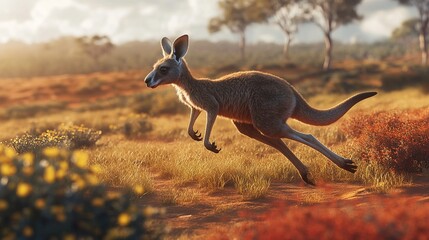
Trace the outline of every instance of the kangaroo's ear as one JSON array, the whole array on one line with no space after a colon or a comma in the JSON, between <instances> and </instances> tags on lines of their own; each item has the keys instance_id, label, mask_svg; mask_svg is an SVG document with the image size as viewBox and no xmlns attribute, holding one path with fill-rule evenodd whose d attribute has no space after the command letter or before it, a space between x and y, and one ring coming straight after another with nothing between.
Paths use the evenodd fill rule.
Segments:
<instances>
[{"instance_id":1,"label":"kangaroo's ear","mask_svg":"<svg viewBox=\"0 0 429 240\"><path fill-rule=\"evenodd\" d=\"M172 46L171 42L167 37L163 37L161 41L161 47L163 51L163 55L164 57L170 55L172 51L172 47L170 46Z\"/></svg>"},{"instance_id":2,"label":"kangaroo's ear","mask_svg":"<svg viewBox=\"0 0 429 240\"><path fill-rule=\"evenodd\" d=\"M189 38L186 34L179 37L174 41L173 46L173 52L172 54L174 58L178 61L186 55L188 48Z\"/></svg>"}]
</instances>

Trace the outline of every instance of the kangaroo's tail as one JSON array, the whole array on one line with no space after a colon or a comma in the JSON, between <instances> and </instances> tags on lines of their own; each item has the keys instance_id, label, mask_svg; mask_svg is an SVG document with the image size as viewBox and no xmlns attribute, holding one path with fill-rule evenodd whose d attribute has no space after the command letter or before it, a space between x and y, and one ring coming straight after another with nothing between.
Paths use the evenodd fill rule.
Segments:
<instances>
[{"instance_id":1,"label":"kangaroo's tail","mask_svg":"<svg viewBox=\"0 0 429 240\"><path fill-rule=\"evenodd\" d=\"M365 92L357 94L347 99L341 103L334 107L326 110L319 110L314 108L310 106L302 96L296 91L294 90L297 101L295 109L291 117L300 121L311 125L315 125L319 126L328 125L336 121L340 118L352 107L359 102L365 99L373 96L377 94L377 92Z\"/></svg>"}]
</instances>

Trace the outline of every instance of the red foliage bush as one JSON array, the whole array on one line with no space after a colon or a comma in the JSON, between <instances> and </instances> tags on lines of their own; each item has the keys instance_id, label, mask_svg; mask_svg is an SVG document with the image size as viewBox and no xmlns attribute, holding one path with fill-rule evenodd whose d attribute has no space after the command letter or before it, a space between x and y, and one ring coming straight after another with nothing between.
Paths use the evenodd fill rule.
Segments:
<instances>
[{"instance_id":1,"label":"red foliage bush","mask_svg":"<svg viewBox=\"0 0 429 240\"><path fill-rule=\"evenodd\" d=\"M398 172L421 172L423 168L429 168L429 109L417 109L415 110L405 110L390 112L385 111L368 114L357 115L343 124L342 129L347 134L353 138L360 148L359 152L361 160L376 161Z\"/></svg>"},{"instance_id":2,"label":"red foliage bush","mask_svg":"<svg viewBox=\"0 0 429 240\"><path fill-rule=\"evenodd\" d=\"M260 222L247 224L239 227L233 228L231 232L218 237L220 239L226 238L235 239L292 239L296 240L303 239L325 239L329 240L344 239L427 239L429 232L428 224L429 220L429 203L420 202L416 199L412 199L394 198L396 199L375 199L364 205L359 205L358 202L349 202L325 204L321 204L305 207L294 207L296 206L283 207L273 210L261 217Z\"/></svg>"}]
</instances>

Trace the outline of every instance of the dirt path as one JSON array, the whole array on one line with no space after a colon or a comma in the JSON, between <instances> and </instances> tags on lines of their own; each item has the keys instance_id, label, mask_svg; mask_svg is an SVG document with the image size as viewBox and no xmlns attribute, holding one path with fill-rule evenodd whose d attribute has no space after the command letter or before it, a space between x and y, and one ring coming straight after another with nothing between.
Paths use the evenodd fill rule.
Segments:
<instances>
[{"instance_id":1,"label":"dirt path","mask_svg":"<svg viewBox=\"0 0 429 240\"><path fill-rule=\"evenodd\" d=\"M185 186L175 187L177 191L185 191L190 189L198 193L196 199L189 203L176 204L166 203L164 197L163 193L165 189L172 189L174 183L167 178L160 177L156 177L154 182L156 190L152 193L147 195L142 198L142 204L166 208L167 213L162 218L170 228L169 238L175 239L181 236L186 238L202 239L208 234L227 229L232 226L243 223L255 221L257 216L281 204L293 207L299 207L334 202L344 204L353 204L354 206L369 207L370 201L373 197L390 198L402 197L400 198L418 198L423 201L429 201L429 175L425 176L417 176L414 183L408 186L393 190L389 194L384 194L371 192L363 186L341 183L319 183L317 187L312 187L299 183L294 184L278 182L272 182L268 195L261 199L253 200L247 200L242 198L232 186L213 192L209 192L200 188L195 184L189 184Z\"/></svg>"}]
</instances>

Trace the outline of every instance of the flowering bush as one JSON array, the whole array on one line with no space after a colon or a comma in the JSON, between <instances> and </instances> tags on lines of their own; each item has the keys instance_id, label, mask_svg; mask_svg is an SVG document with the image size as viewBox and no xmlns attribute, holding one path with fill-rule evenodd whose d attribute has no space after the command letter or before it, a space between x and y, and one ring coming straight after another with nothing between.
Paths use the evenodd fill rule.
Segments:
<instances>
[{"instance_id":1,"label":"flowering bush","mask_svg":"<svg viewBox=\"0 0 429 240\"><path fill-rule=\"evenodd\" d=\"M259 218L257 223L253 223L247 224L233 228L231 232L223 233L219 236L214 236L213 239L258 239L262 240L267 239L325 239L329 240L344 239L426 239L429 233L427 226L429 219L429 203L412 199L399 198L391 199L378 199L376 198L363 205L353 201L340 203L334 203L320 204L313 206L285 206L274 209L263 215Z\"/></svg>"},{"instance_id":2,"label":"flowering bush","mask_svg":"<svg viewBox=\"0 0 429 240\"><path fill-rule=\"evenodd\" d=\"M429 111L426 109L419 109L415 110L404 110L392 112L385 112L385 111L368 114L357 115L344 124L342 129L349 135L354 138L354 140L359 146L361 159L371 161L376 161L398 172L419 172L423 169L429 167Z\"/></svg>"},{"instance_id":3,"label":"flowering bush","mask_svg":"<svg viewBox=\"0 0 429 240\"><path fill-rule=\"evenodd\" d=\"M18 155L12 148L0 146L0 239L119 239L161 238L161 227L156 227L150 219L150 215L159 211L152 208L140 209L130 201L131 195L143 193L144 189L139 186L122 194L115 192L108 191L105 185L101 184L96 176L101 167L88 165L88 156L85 152L79 151L72 152L55 148L47 148L38 152Z\"/></svg>"},{"instance_id":4,"label":"flowering bush","mask_svg":"<svg viewBox=\"0 0 429 240\"><path fill-rule=\"evenodd\" d=\"M47 130L39 134L33 135L35 134L26 133L11 140L9 145L11 145L16 151L20 153L27 152L39 151L44 148L49 147L57 147L69 149L77 149L85 147L90 147L94 145L100 139L101 135L101 131L97 131L92 129L81 126L69 125L65 124L61 124L57 129L53 130Z\"/></svg>"}]
</instances>

